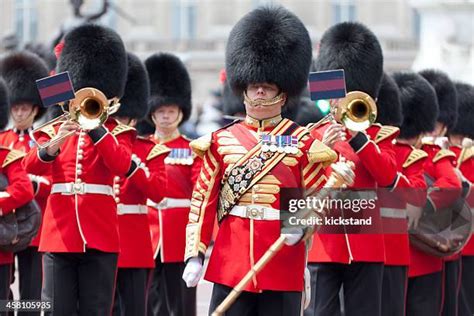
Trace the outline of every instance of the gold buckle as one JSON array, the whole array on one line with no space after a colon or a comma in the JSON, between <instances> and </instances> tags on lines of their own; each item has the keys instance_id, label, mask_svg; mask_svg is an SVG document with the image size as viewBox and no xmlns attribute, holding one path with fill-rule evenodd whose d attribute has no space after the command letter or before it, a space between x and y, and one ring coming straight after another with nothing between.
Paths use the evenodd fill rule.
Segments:
<instances>
[{"instance_id":1,"label":"gold buckle","mask_svg":"<svg viewBox=\"0 0 474 316\"><path fill-rule=\"evenodd\" d=\"M264 217L264 210L260 208L252 206L246 208L246 217L251 219L255 219L258 218L263 219Z\"/></svg>"}]
</instances>

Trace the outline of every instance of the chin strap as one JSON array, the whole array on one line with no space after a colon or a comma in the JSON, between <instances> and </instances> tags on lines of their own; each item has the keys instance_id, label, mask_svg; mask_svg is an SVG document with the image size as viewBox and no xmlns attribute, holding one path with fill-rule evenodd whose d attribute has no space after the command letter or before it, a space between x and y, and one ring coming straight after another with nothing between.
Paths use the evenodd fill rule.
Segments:
<instances>
[{"instance_id":1,"label":"chin strap","mask_svg":"<svg viewBox=\"0 0 474 316\"><path fill-rule=\"evenodd\" d=\"M265 100L261 99L253 100L248 97L246 92L244 92L244 103L245 105L254 107L259 106L263 106L267 107L268 106L272 106L286 99L286 94L282 92L273 98L271 99Z\"/></svg>"}]
</instances>

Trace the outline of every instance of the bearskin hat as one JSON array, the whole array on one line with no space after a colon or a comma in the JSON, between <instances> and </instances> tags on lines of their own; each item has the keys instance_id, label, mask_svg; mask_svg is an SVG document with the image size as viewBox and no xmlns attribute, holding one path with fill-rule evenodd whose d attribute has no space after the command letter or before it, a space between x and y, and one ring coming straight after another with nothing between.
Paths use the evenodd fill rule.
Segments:
<instances>
[{"instance_id":1,"label":"bearskin hat","mask_svg":"<svg viewBox=\"0 0 474 316\"><path fill-rule=\"evenodd\" d=\"M183 114L183 118L181 124L188 120L191 113L192 106L191 99L191 83L189 74L183 62L175 55L167 53L159 53L151 56L146 59L145 63L148 73L150 81L150 114L154 112L159 107L165 105L177 105L181 110Z\"/></svg>"},{"instance_id":2,"label":"bearskin hat","mask_svg":"<svg viewBox=\"0 0 474 316\"><path fill-rule=\"evenodd\" d=\"M317 122L323 118L324 116L320 109L316 106L316 102L307 97L302 97L299 104L298 108L298 112L295 119L295 122L302 126L305 126L311 123Z\"/></svg>"},{"instance_id":3,"label":"bearskin hat","mask_svg":"<svg viewBox=\"0 0 474 316\"><path fill-rule=\"evenodd\" d=\"M315 65L316 71L321 71L339 69L345 69L345 74L346 88L348 92L353 91L361 91L367 93L374 99L377 98L383 74L383 56L380 44L376 36L365 26L356 22L345 22L334 25L324 33L320 42L319 53L316 59Z\"/></svg>"},{"instance_id":4,"label":"bearskin hat","mask_svg":"<svg viewBox=\"0 0 474 316\"><path fill-rule=\"evenodd\" d=\"M38 55L46 64L48 69L48 71L55 69L56 65L56 58L55 56L52 48L44 44L40 43L29 43L25 45L25 50L27 50Z\"/></svg>"},{"instance_id":5,"label":"bearskin hat","mask_svg":"<svg viewBox=\"0 0 474 316\"><path fill-rule=\"evenodd\" d=\"M224 115L232 115L232 116L238 113L245 113L245 106L243 102L243 98L241 94L240 96L235 95L233 91L226 81L223 84L222 100L223 106L222 111Z\"/></svg>"},{"instance_id":6,"label":"bearskin hat","mask_svg":"<svg viewBox=\"0 0 474 316\"><path fill-rule=\"evenodd\" d=\"M38 113L35 118L36 120L42 117L45 111L36 84L36 80L43 78L48 76L48 70L46 65L40 57L33 53L26 51L20 51L18 52L13 52L3 56L0 61L0 74L4 79L8 87L10 100L10 105L26 102L38 106Z\"/></svg>"},{"instance_id":7,"label":"bearskin hat","mask_svg":"<svg viewBox=\"0 0 474 316\"><path fill-rule=\"evenodd\" d=\"M127 117L137 119L142 119L147 115L149 108L148 101L150 88L149 83L148 74L144 65L137 56L131 53L128 53L128 72L124 95L120 101L121 105L118 111L113 115L118 116Z\"/></svg>"},{"instance_id":8,"label":"bearskin hat","mask_svg":"<svg viewBox=\"0 0 474 316\"><path fill-rule=\"evenodd\" d=\"M383 125L401 126L403 120L402 105L401 105L399 89L393 78L386 73L384 73L381 85L376 103L377 105L377 122Z\"/></svg>"},{"instance_id":9,"label":"bearskin hat","mask_svg":"<svg viewBox=\"0 0 474 316\"><path fill-rule=\"evenodd\" d=\"M123 97L127 74L127 56L124 45L119 35L111 29L103 26L92 24L85 24L71 30L66 35L64 39L64 46L57 62L57 73L68 71L74 87L76 91L86 87L90 87L95 88L103 92L108 99L115 97Z\"/></svg>"},{"instance_id":10,"label":"bearskin hat","mask_svg":"<svg viewBox=\"0 0 474 316\"><path fill-rule=\"evenodd\" d=\"M447 74L438 70L423 70L418 73L425 78L432 86L436 92L439 108L439 113L437 121L442 123L450 129L455 125L458 118L458 112L457 108L458 106L456 89L453 82L450 79Z\"/></svg>"},{"instance_id":11,"label":"bearskin hat","mask_svg":"<svg viewBox=\"0 0 474 316\"><path fill-rule=\"evenodd\" d=\"M418 74L410 72L401 72L393 74L393 77L399 88L403 115L403 122L400 128L400 138L410 139L421 134L433 131L435 127L436 119L438 117L439 109L435 91L428 81Z\"/></svg>"},{"instance_id":12,"label":"bearskin hat","mask_svg":"<svg viewBox=\"0 0 474 316\"><path fill-rule=\"evenodd\" d=\"M455 87L457 92L458 102L458 118L457 122L449 131L450 134L457 134L474 139L474 86L464 83L456 82Z\"/></svg>"},{"instance_id":13,"label":"bearskin hat","mask_svg":"<svg viewBox=\"0 0 474 316\"><path fill-rule=\"evenodd\" d=\"M225 60L227 77L228 82L236 95L242 95L249 84L266 82L276 84L289 98L298 97L307 83L312 57L312 46L308 31L297 16L282 7L263 6L252 11L239 20L230 33L227 44Z\"/></svg>"},{"instance_id":14,"label":"bearskin hat","mask_svg":"<svg viewBox=\"0 0 474 316\"><path fill-rule=\"evenodd\" d=\"M9 118L9 99L7 86L5 82L1 77L0 80L0 130L3 130L7 126Z\"/></svg>"},{"instance_id":15,"label":"bearskin hat","mask_svg":"<svg viewBox=\"0 0 474 316\"><path fill-rule=\"evenodd\" d=\"M155 133L155 126L151 124L149 120L145 119L142 120L138 121L137 125L135 127L137 131L138 135L145 137Z\"/></svg>"}]
</instances>

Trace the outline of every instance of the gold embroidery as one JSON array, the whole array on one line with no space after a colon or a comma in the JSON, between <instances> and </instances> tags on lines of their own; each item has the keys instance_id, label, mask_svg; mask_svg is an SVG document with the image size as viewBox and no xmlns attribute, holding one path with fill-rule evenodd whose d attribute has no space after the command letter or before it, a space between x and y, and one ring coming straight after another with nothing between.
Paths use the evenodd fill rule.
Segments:
<instances>
[{"instance_id":1,"label":"gold embroidery","mask_svg":"<svg viewBox=\"0 0 474 316\"><path fill-rule=\"evenodd\" d=\"M152 149L148 155L146 159L148 161L162 154L167 153L171 151L171 149L170 149L164 145L156 144Z\"/></svg>"},{"instance_id":2,"label":"gold embroidery","mask_svg":"<svg viewBox=\"0 0 474 316\"><path fill-rule=\"evenodd\" d=\"M418 149L413 149L406 160L401 167L406 168L408 167L417 161L424 158L428 156L428 154L422 150Z\"/></svg>"},{"instance_id":3,"label":"gold embroidery","mask_svg":"<svg viewBox=\"0 0 474 316\"><path fill-rule=\"evenodd\" d=\"M217 150L219 154L223 155L232 154L245 154L249 151L242 146L220 146Z\"/></svg>"},{"instance_id":4,"label":"gold embroidery","mask_svg":"<svg viewBox=\"0 0 474 316\"><path fill-rule=\"evenodd\" d=\"M120 124L120 123L111 131L112 135L116 136L122 133L129 131L134 131L136 130L132 127L124 124Z\"/></svg>"},{"instance_id":5,"label":"gold embroidery","mask_svg":"<svg viewBox=\"0 0 474 316\"><path fill-rule=\"evenodd\" d=\"M224 163L227 164L231 165L235 164L238 160L242 158L243 154L237 154L233 155L225 155L223 159ZM228 169L230 167L229 165Z\"/></svg>"},{"instance_id":6,"label":"gold embroidery","mask_svg":"<svg viewBox=\"0 0 474 316\"><path fill-rule=\"evenodd\" d=\"M376 137L375 138L375 143L377 144L383 140L384 140L393 135L399 132L399 128L391 126L381 126L381 128L377 133Z\"/></svg>"},{"instance_id":7,"label":"gold embroidery","mask_svg":"<svg viewBox=\"0 0 474 316\"><path fill-rule=\"evenodd\" d=\"M223 137L219 135L217 139L217 143L220 145L227 145L225 146L234 145L239 146L241 145L239 141L237 139L228 137Z\"/></svg>"},{"instance_id":8,"label":"gold embroidery","mask_svg":"<svg viewBox=\"0 0 474 316\"><path fill-rule=\"evenodd\" d=\"M2 168L4 168L15 161L21 159L26 156L26 154L20 151L12 149L11 148L9 152L3 161Z\"/></svg>"},{"instance_id":9,"label":"gold embroidery","mask_svg":"<svg viewBox=\"0 0 474 316\"><path fill-rule=\"evenodd\" d=\"M293 157L288 157L288 156L283 159L283 163L287 166L291 166L289 167L296 166L298 164L298 160L297 159Z\"/></svg>"},{"instance_id":10,"label":"gold embroidery","mask_svg":"<svg viewBox=\"0 0 474 316\"><path fill-rule=\"evenodd\" d=\"M210 133L205 135L190 142L189 146L190 146L193 151L194 152L200 157L202 158L208 150L210 148L212 139L212 134Z\"/></svg>"},{"instance_id":11,"label":"gold embroidery","mask_svg":"<svg viewBox=\"0 0 474 316\"><path fill-rule=\"evenodd\" d=\"M456 155L452 151L445 149L441 149L435 156L433 159L433 163L435 163L444 158L448 157L452 157L456 158Z\"/></svg>"}]
</instances>

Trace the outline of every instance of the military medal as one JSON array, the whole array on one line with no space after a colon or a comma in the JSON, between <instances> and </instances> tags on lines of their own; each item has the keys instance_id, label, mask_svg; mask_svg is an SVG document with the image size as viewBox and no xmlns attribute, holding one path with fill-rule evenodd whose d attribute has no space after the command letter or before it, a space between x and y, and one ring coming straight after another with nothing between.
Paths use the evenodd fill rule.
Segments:
<instances>
[{"instance_id":1,"label":"military medal","mask_svg":"<svg viewBox=\"0 0 474 316\"><path fill-rule=\"evenodd\" d=\"M192 151L188 148L173 148L170 153L165 159L165 164L169 164L173 165L177 164L184 165L192 165L193 161Z\"/></svg>"},{"instance_id":2,"label":"military medal","mask_svg":"<svg viewBox=\"0 0 474 316\"><path fill-rule=\"evenodd\" d=\"M277 146L277 150L279 153L283 153L284 151L284 137L287 137L285 136L277 136L275 137Z\"/></svg>"},{"instance_id":3,"label":"military medal","mask_svg":"<svg viewBox=\"0 0 474 316\"><path fill-rule=\"evenodd\" d=\"M297 137L293 136L291 136L290 139L290 153L295 154L299 153L298 152L298 141Z\"/></svg>"},{"instance_id":4,"label":"military medal","mask_svg":"<svg viewBox=\"0 0 474 316\"><path fill-rule=\"evenodd\" d=\"M270 149L271 139L271 135L261 135L261 142L262 144L261 149L264 153L269 151Z\"/></svg>"},{"instance_id":5,"label":"military medal","mask_svg":"<svg viewBox=\"0 0 474 316\"><path fill-rule=\"evenodd\" d=\"M269 147L270 151L274 153L277 152L278 149L275 138L273 137L271 137L271 145Z\"/></svg>"}]
</instances>

